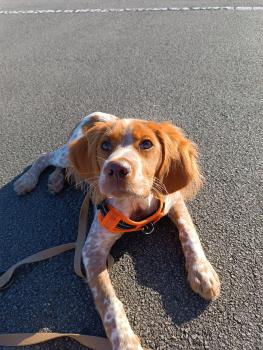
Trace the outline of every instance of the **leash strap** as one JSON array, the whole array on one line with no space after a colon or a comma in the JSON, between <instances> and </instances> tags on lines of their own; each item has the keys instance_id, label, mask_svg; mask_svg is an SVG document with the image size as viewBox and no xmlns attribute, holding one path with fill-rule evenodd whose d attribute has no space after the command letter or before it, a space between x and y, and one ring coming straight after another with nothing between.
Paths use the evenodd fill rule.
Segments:
<instances>
[{"instance_id":1,"label":"leash strap","mask_svg":"<svg viewBox=\"0 0 263 350\"><path fill-rule=\"evenodd\" d=\"M85 277L82 272L81 267L81 251L85 241L86 235L87 220L89 207L89 196L88 193L85 197L81 207L79 218L78 234L76 242L69 243L46 249L32 255L18 262L9 268L5 273L1 275L0 280L0 291L8 286L17 268L25 264L37 262L45 260L60 254L67 251L75 249L74 262L74 270L77 275L82 278L86 278Z\"/></svg>"},{"instance_id":2,"label":"leash strap","mask_svg":"<svg viewBox=\"0 0 263 350\"><path fill-rule=\"evenodd\" d=\"M31 263L42 261L60 254L70 250L75 249L76 242L72 243L64 244L44 250L43 250L24 259L18 262L9 268L5 273L1 275L0 280L0 291L8 287L17 268L21 266L26 264Z\"/></svg>"},{"instance_id":3,"label":"leash strap","mask_svg":"<svg viewBox=\"0 0 263 350\"><path fill-rule=\"evenodd\" d=\"M17 268L25 264L37 262L45 260L70 250L75 249L74 266L75 273L81 278L85 278L85 277L81 269L81 253L86 237L87 222L89 206L89 196L88 193L85 197L81 207L79 219L78 233L76 242L64 244L41 251L26 258L18 262L9 268L0 278L0 291L8 287ZM104 338L79 334L63 333L19 333L15 334L0 334L0 346L19 346L32 345L45 342L54 339L66 337L69 337L77 341L81 344L93 350L112 350L111 345L108 339ZM114 261L111 255L109 255L107 262L109 268L113 265Z\"/></svg>"},{"instance_id":4,"label":"leash strap","mask_svg":"<svg viewBox=\"0 0 263 350\"><path fill-rule=\"evenodd\" d=\"M88 219L89 205L89 194L86 194L86 195L83 201L80 211L78 228L78 232L77 239L75 243L74 267L74 270L76 274L80 277L85 279L86 278L83 274L81 269L82 249L84 245L86 238L87 223Z\"/></svg>"},{"instance_id":5,"label":"leash strap","mask_svg":"<svg viewBox=\"0 0 263 350\"><path fill-rule=\"evenodd\" d=\"M8 347L14 346L18 346L18 347L22 346L33 345L60 338L68 337L91 349L96 350L111 350L112 348L110 343L108 339L99 337L70 333L16 333L12 334L4 334L0 335L0 345Z\"/></svg>"}]
</instances>

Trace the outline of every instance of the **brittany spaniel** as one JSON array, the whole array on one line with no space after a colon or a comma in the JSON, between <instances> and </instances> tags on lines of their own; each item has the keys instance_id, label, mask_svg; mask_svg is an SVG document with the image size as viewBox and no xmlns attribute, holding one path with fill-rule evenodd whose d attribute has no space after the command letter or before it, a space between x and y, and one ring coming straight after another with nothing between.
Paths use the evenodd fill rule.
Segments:
<instances>
[{"instance_id":1,"label":"brittany spaniel","mask_svg":"<svg viewBox=\"0 0 263 350\"><path fill-rule=\"evenodd\" d=\"M72 133L67 144L53 152L43 155L33 163L32 167L14 183L14 189L20 195L32 190L36 185L40 174L48 166L52 165L56 167L49 178L48 187L51 192L56 193L62 189L64 182L63 168L66 168L80 182L89 184L93 203L98 205L92 225L83 249L83 261L94 300L113 350L143 350L140 341L131 328L122 304L114 292L106 266L106 261L111 248L124 232L147 228L146 231L153 228L156 213L161 213L158 218L167 214L177 226L186 262L188 280L193 290L207 300L217 299L220 291L220 282L217 274L208 260L203 250L196 230L184 201L195 194L202 183L197 161L197 150L194 144L184 136L181 130L167 122L160 123L135 119L120 119L112 115L97 112L84 117ZM150 226L146 218L152 218ZM145 226L138 223L147 222Z\"/></svg>"}]
</instances>

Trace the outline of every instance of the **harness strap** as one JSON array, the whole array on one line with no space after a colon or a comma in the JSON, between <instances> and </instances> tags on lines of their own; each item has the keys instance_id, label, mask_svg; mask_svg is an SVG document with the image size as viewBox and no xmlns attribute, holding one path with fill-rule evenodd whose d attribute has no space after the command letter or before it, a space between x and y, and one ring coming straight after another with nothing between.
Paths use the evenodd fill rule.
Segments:
<instances>
[{"instance_id":1,"label":"harness strap","mask_svg":"<svg viewBox=\"0 0 263 350\"><path fill-rule=\"evenodd\" d=\"M106 203L104 199L97 207L99 211L98 220L101 226L102 226L110 232L114 234L118 234L123 233L140 231L147 234L153 232L154 228L154 224L162 218L165 214L164 215L165 202L161 199L159 199L159 206L157 210L152 214L146 218L140 221L134 221L127 217L121 212L109 204Z\"/></svg>"}]
</instances>

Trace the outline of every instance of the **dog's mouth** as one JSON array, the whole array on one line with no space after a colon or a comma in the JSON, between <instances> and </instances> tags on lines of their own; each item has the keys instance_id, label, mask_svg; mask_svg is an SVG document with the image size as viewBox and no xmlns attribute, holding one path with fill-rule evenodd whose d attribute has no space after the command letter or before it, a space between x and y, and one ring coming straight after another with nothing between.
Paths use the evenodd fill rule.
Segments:
<instances>
[{"instance_id":1,"label":"dog's mouth","mask_svg":"<svg viewBox=\"0 0 263 350\"><path fill-rule=\"evenodd\" d=\"M103 181L99 181L99 188L101 193L107 197L125 198L130 197L138 197L136 198L146 197L150 194L151 190L143 186L133 185L132 183L124 181L105 181L101 180Z\"/></svg>"},{"instance_id":2,"label":"dog's mouth","mask_svg":"<svg viewBox=\"0 0 263 350\"><path fill-rule=\"evenodd\" d=\"M128 190L113 190L107 195L110 197L115 197L120 198L133 197L137 195L135 193Z\"/></svg>"}]
</instances>

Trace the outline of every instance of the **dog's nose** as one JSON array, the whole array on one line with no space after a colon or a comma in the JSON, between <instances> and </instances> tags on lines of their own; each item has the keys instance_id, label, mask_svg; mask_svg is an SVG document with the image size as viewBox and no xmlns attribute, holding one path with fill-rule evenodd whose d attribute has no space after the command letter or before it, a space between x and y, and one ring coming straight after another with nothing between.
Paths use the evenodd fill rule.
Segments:
<instances>
[{"instance_id":1,"label":"dog's nose","mask_svg":"<svg viewBox=\"0 0 263 350\"><path fill-rule=\"evenodd\" d=\"M131 168L129 164L125 162L120 163L120 162L113 161L108 163L104 170L105 174L111 177L122 178L126 177L130 172L131 170Z\"/></svg>"}]
</instances>

